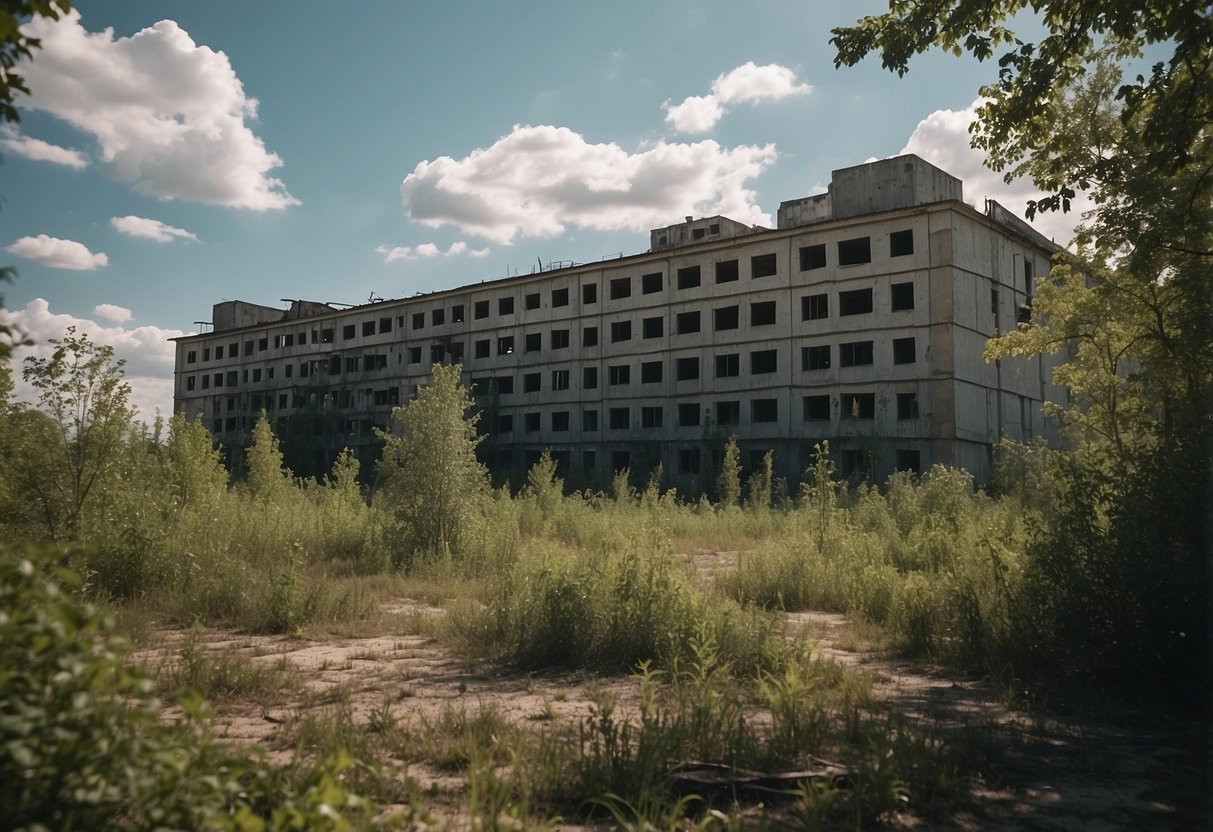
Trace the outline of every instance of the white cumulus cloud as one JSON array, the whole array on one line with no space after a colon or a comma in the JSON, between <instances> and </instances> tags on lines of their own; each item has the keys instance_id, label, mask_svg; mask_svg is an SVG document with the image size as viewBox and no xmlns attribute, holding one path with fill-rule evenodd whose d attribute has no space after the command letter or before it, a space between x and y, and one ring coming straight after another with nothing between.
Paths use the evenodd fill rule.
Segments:
<instances>
[{"instance_id":1,"label":"white cumulus cloud","mask_svg":"<svg viewBox=\"0 0 1213 832\"><path fill-rule=\"evenodd\" d=\"M1028 201L1044 196L1028 178L1022 178L1009 184L1003 181L1002 174L984 167L985 153L970 146L969 126L975 119L980 100L976 100L963 110L935 110L919 123L901 152L915 154L962 180L966 201L984 211L984 198L991 198L1024 219ZM1030 223L1037 231L1061 245L1067 245L1083 212L1093 206L1085 195L1079 194L1068 213L1047 212L1038 214Z\"/></svg>"},{"instance_id":2,"label":"white cumulus cloud","mask_svg":"<svg viewBox=\"0 0 1213 832\"><path fill-rule=\"evenodd\" d=\"M380 245L375 248L375 252L384 256L384 262L389 263L401 260L420 259L438 257L451 257L464 255L471 257L483 257L489 253L489 249L470 249L465 241L457 241L450 244L446 250L440 249L438 245L432 242L422 243L414 247Z\"/></svg>"},{"instance_id":3,"label":"white cumulus cloud","mask_svg":"<svg viewBox=\"0 0 1213 832\"><path fill-rule=\"evenodd\" d=\"M6 247L6 251L17 256L35 261L54 268L70 270L94 270L108 265L108 256L101 252L93 254L84 244L75 241L62 239L41 234L34 237L29 236L23 237Z\"/></svg>"},{"instance_id":4,"label":"white cumulus cloud","mask_svg":"<svg viewBox=\"0 0 1213 832\"><path fill-rule=\"evenodd\" d=\"M124 307L112 304L100 304L94 307L93 312L95 315L115 323L124 323L130 320L133 314L129 308Z\"/></svg>"},{"instance_id":5,"label":"white cumulus cloud","mask_svg":"<svg viewBox=\"0 0 1213 832\"><path fill-rule=\"evenodd\" d=\"M791 96L810 94L813 86L798 81L793 70L777 64L757 65L750 61L714 79L707 96L690 96L675 106L668 100L662 104L666 112L665 120L681 133L701 133L711 131L726 113L730 105L745 103L755 104L765 100L777 100Z\"/></svg>"},{"instance_id":6,"label":"white cumulus cloud","mask_svg":"<svg viewBox=\"0 0 1213 832\"><path fill-rule=\"evenodd\" d=\"M82 26L79 12L73 11L56 21L37 16L22 27L23 33L43 41L36 60L22 66L32 95L22 101L27 107L44 110L95 136L100 146L103 169L113 178L131 185L139 193L164 199L180 199L265 211L297 204L282 182L268 173L284 164L247 125L256 118L258 100L248 97L226 54L196 43L172 20L161 21L129 37L116 38L111 27L92 34Z\"/></svg>"},{"instance_id":7,"label":"white cumulus cloud","mask_svg":"<svg viewBox=\"0 0 1213 832\"><path fill-rule=\"evenodd\" d=\"M75 326L78 333L86 333L95 344L113 346L117 358L126 359L125 378L132 391L130 402L137 407L141 419L150 420L158 408L166 416L172 412L174 347L167 339L187 334L183 331L152 326L126 327L119 325L106 325L96 321L67 314L53 312L45 299L35 298L20 309L0 309L0 322L15 327L34 341L34 346L16 348L12 362L16 398L33 403L37 400L37 392L21 379L20 366L25 356L49 358L54 351L48 340L62 337L69 326Z\"/></svg>"},{"instance_id":8,"label":"white cumulus cloud","mask_svg":"<svg viewBox=\"0 0 1213 832\"><path fill-rule=\"evenodd\" d=\"M32 160L49 162L77 169L84 169L88 164L88 160L81 152L24 135L11 128L5 128L1 133L0 145L12 153Z\"/></svg>"},{"instance_id":9,"label":"white cumulus cloud","mask_svg":"<svg viewBox=\"0 0 1213 832\"><path fill-rule=\"evenodd\" d=\"M170 242L174 239L183 239L197 242L197 236L193 233L177 227L171 226L157 220L129 215L122 217L112 217L110 222L113 227L121 233L133 237L150 239L160 243Z\"/></svg>"},{"instance_id":10,"label":"white cumulus cloud","mask_svg":"<svg viewBox=\"0 0 1213 832\"><path fill-rule=\"evenodd\" d=\"M565 127L516 125L507 136L458 160L447 156L419 163L400 185L407 216L432 228L451 223L467 233L508 245L517 237L550 237L562 233L568 225L601 230L646 230L675 222L688 214L708 215L723 214L747 224L771 225L771 217L757 206L755 191L744 187L778 158L774 144L724 148L711 139L692 144L663 142L632 154L613 143L595 144Z\"/></svg>"}]
</instances>

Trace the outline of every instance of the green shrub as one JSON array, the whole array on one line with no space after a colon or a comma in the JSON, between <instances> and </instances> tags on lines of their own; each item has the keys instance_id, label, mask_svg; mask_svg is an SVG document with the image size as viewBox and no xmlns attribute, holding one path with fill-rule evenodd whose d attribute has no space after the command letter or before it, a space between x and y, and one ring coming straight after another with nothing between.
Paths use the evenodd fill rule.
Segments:
<instances>
[{"instance_id":1,"label":"green shrub","mask_svg":"<svg viewBox=\"0 0 1213 832\"><path fill-rule=\"evenodd\" d=\"M6 548L0 551L0 723L0 813L9 828L96 829L347 829L368 826L374 808L342 786L343 773L353 762L347 758L330 759L309 767L274 768L246 752L234 757L210 739L202 701L195 695L181 698L187 719L173 723L162 722L150 679L141 671L127 667L120 658L125 645L110 620L67 594L80 583L75 574L53 566L65 553L47 549L16 553Z\"/></svg>"}]
</instances>

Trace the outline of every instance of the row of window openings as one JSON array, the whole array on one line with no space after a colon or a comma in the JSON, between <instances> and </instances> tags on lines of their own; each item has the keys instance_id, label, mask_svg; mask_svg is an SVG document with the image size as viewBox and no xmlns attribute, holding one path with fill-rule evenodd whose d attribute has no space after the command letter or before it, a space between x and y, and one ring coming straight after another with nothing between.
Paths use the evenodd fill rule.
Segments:
<instances>
[{"instance_id":1,"label":"row of window openings","mask_svg":"<svg viewBox=\"0 0 1213 832\"><path fill-rule=\"evenodd\" d=\"M871 237L865 236L839 241L836 245L838 266L858 265L872 262ZM827 266L826 244L815 244L799 248L800 270L805 271L823 268ZM914 240L912 228L889 233L889 248L891 257L907 256L914 254Z\"/></svg>"},{"instance_id":2,"label":"row of window openings","mask_svg":"<svg viewBox=\"0 0 1213 832\"><path fill-rule=\"evenodd\" d=\"M344 408L367 406L395 406L401 403L400 387L395 386L381 389L366 388L357 390L347 389L336 390L269 394L264 395L256 394L250 396L248 410L254 414L264 409L268 410L306 407L310 405L319 406L329 405ZM237 398L228 396L225 400L215 399L212 406L212 413L217 416L223 412L234 413L237 409Z\"/></svg>"},{"instance_id":3,"label":"row of window openings","mask_svg":"<svg viewBox=\"0 0 1213 832\"><path fill-rule=\"evenodd\" d=\"M714 412L716 426L733 426L741 424L741 400L728 400L706 407L698 402L676 404L677 427L699 427L704 423L705 413ZM876 398L875 393L849 393L837 396L838 416L842 419L870 420L875 418ZM832 397L828 394L802 396L802 417L804 421L829 421L832 417ZM778 399L772 398L750 399L750 422L754 424L778 422ZM639 407L639 429L659 429L664 427L666 409L660 405ZM633 426L633 407L617 407L607 409L607 426L609 430L631 430ZM917 418L919 414L917 393L897 393L896 397L897 419L903 421ZM570 430L570 411L549 411L549 428L551 432L566 432ZM599 410L589 409L581 412L581 432L595 432L599 430ZM522 413L522 430L527 433L539 433L542 427L540 411ZM502 414L497 416L493 426L496 434L512 433L515 429L514 414Z\"/></svg>"},{"instance_id":4,"label":"row of window openings","mask_svg":"<svg viewBox=\"0 0 1213 832\"><path fill-rule=\"evenodd\" d=\"M839 362L842 367L870 365L874 363L874 345L872 341L839 343ZM801 347L801 369L806 372L831 368L831 345ZM778 372L778 349L750 351L750 374L754 376ZM740 353L716 354L714 361L714 378L737 377L740 373ZM892 340L893 364L916 364L916 338L908 337ZM513 394L513 376L498 376L491 379L480 379L475 382L478 393L504 395ZM700 379L700 357L693 356L674 359L675 381L689 381ZM664 361L652 361L640 363L640 384L660 383L664 381ZM631 384L631 364L608 365L607 376L610 387ZM570 385L570 371L566 369L551 370L551 390L556 391L568 390ZM542 372L523 374L522 392L526 393L541 392ZM598 367L582 367L582 390L598 388Z\"/></svg>"},{"instance_id":5,"label":"row of window openings","mask_svg":"<svg viewBox=\"0 0 1213 832\"><path fill-rule=\"evenodd\" d=\"M839 293L839 315L863 314L872 311L872 292L870 288ZM808 320L828 317L828 295L819 294L802 297L802 319ZM914 308L913 284L908 282L891 285L891 307L894 311ZM751 326L774 325L776 314L775 301L751 303ZM739 328L739 306L729 306L714 310L715 329L722 330ZM363 321L361 327L364 338L393 331L393 318L385 317L375 321ZM681 312L677 317L677 333L700 332L700 312ZM700 266L678 269L679 288L689 288L700 285ZM752 274L756 277L768 276L766 263L774 274L774 254L752 258ZM737 260L716 263L718 283L737 279ZM631 278L617 278L610 281L611 298L616 299L631 295ZM645 338L663 337L663 318L645 318L642 324ZM641 277L644 294L661 291L663 274L655 273ZM618 322L612 325L612 342L631 339L631 322ZM255 342L258 352L269 348L269 335L255 341L251 339L244 342L243 356L253 355ZM293 347L297 341L294 333L274 335L274 348ZM332 343L334 329L312 330L312 342L317 343ZM553 330L553 350L568 346L568 330ZM433 326L443 325L446 319L446 308L430 309ZM554 306L567 305L568 289L552 290ZM583 346L591 346L597 343L597 328L583 330ZM499 314L512 314L513 297L499 298ZM342 340L350 340L357 336L357 324L349 324L342 327ZM489 300L475 303L475 318L488 317ZM463 322L464 305L451 306L451 322ZM498 355L513 351L512 338L499 339ZM412 314L412 329L425 327L425 312ZM233 342L226 348L228 357L238 357L241 343ZM526 295L527 309L539 307L539 294ZM488 357L487 348L488 341L477 342L477 358ZM586 284L583 288L594 300L584 299L588 303L596 301L596 284ZM219 345L214 348L214 360L223 360L226 347ZM537 336L528 336L528 351L539 349ZM186 364L196 363L197 351L187 351ZM301 331L297 340L300 345L307 345L307 331ZM211 360L212 349L208 347L202 350L204 362ZM396 316L396 325L403 327L403 316Z\"/></svg>"}]
</instances>

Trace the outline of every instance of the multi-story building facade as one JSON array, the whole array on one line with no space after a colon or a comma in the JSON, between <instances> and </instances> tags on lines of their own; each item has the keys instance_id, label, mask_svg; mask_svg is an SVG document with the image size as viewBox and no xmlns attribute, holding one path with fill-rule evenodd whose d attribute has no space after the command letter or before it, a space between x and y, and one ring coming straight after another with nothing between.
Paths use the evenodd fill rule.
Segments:
<instances>
[{"instance_id":1,"label":"multi-story building facade","mask_svg":"<svg viewBox=\"0 0 1213 832\"><path fill-rule=\"evenodd\" d=\"M810 460L814 444L828 439L843 473L883 476L896 469L923 470L936 462L965 467L981 481L990 476L992 447L1003 435L1020 440L1056 432L1042 417L1042 402L1060 399L1047 358L983 362L983 345L992 334L1023 319L1037 276L1047 272L1054 245L991 201L983 214L963 202L960 181L912 155L835 171L829 193L782 203L776 230L750 227L724 217L694 218L652 232L650 252L346 308L295 300L287 310L235 301L215 305L211 331L176 339L175 409L203 422L229 450L244 446L261 411L273 417L297 468L323 471L341 448L375 449L374 428L387 426L391 411L427 382L433 362L459 363L481 409L482 453L491 467L524 470L548 447L572 477L600 481L622 467L643 471L658 463L683 492L711 488L724 440L734 433L749 466L773 449L778 473L795 480Z\"/></svg>"}]
</instances>

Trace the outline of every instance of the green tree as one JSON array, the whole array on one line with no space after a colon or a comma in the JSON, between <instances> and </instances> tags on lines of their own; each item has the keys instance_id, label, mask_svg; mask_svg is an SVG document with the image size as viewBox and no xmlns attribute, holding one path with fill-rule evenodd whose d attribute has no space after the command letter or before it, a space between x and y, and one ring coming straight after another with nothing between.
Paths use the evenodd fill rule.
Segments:
<instances>
[{"instance_id":1,"label":"green tree","mask_svg":"<svg viewBox=\"0 0 1213 832\"><path fill-rule=\"evenodd\" d=\"M269 503L281 497L289 491L293 482L292 472L284 465L283 456L273 429L267 417L263 411L252 432L252 441L246 452L247 481L251 494L265 502Z\"/></svg>"},{"instance_id":2,"label":"green tree","mask_svg":"<svg viewBox=\"0 0 1213 832\"><path fill-rule=\"evenodd\" d=\"M173 500L178 509L207 507L214 504L225 491L227 484L227 473L222 464L220 452L216 446L212 434L202 425L200 420L190 421L182 413L176 413L169 419L168 454Z\"/></svg>"},{"instance_id":3,"label":"green tree","mask_svg":"<svg viewBox=\"0 0 1213 832\"><path fill-rule=\"evenodd\" d=\"M835 31L836 63L850 65L876 50L887 68L904 73L911 55L936 47L988 59L1003 44L998 80L982 88L983 102L971 130L972 143L1007 180L1026 175L1046 194L1029 211L1068 210L1075 193L1083 190L1095 205L1077 229L1074 251L1060 254L1048 278L1039 282L1030 322L989 342L986 359L1063 351L1066 361L1053 376L1071 392L1069 406L1058 410L1078 449L1049 461L1050 499L1028 556L1017 622L1025 663L1040 675L1191 703L1190 691L1207 691L1210 539L1210 404L1213 400L1213 299L1208 276L1213 263L1213 63L1213 23L1207 2L1026 0L923 0L891 3L890 12ZM1151 46L1172 51L1150 74L1124 84L1117 64ZM1004 21L1031 5L1049 33L1038 45L1018 42Z\"/></svg>"},{"instance_id":4,"label":"green tree","mask_svg":"<svg viewBox=\"0 0 1213 832\"><path fill-rule=\"evenodd\" d=\"M124 380L124 360L114 358L113 347L97 345L70 326L63 337L48 341L54 349L50 358L27 356L22 376L38 393L38 407L50 420L51 431L38 427L40 440L36 446L25 445L28 452L39 456L33 464L45 466L45 475L34 478L28 483L34 490L30 496L42 506L47 534L54 540L75 538L81 516L90 499L112 485L120 452L134 417L128 403L130 387Z\"/></svg>"},{"instance_id":5,"label":"green tree","mask_svg":"<svg viewBox=\"0 0 1213 832\"><path fill-rule=\"evenodd\" d=\"M716 480L716 486L719 506L723 508L730 508L738 505L741 497L740 464L740 454L736 441L735 435L730 435L725 444L722 456L721 467Z\"/></svg>"},{"instance_id":6,"label":"green tree","mask_svg":"<svg viewBox=\"0 0 1213 832\"><path fill-rule=\"evenodd\" d=\"M463 534L471 524L489 488L488 472L477 460L475 450L481 438L476 429L479 413L469 413L474 403L460 381L462 365L446 366L434 364L431 384L420 389L416 398L392 411L392 432L380 432L386 446L378 470L380 482L379 498L407 527L417 549L432 552L457 551Z\"/></svg>"}]
</instances>

